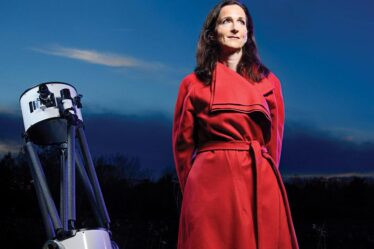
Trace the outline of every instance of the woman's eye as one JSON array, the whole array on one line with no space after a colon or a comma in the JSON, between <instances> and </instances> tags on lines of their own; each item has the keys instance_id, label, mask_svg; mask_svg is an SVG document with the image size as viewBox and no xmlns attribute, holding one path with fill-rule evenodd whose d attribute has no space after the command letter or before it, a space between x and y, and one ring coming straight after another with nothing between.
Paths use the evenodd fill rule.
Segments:
<instances>
[{"instance_id":1,"label":"woman's eye","mask_svg":"<svg viewBox=\"0 0 374 249\"><path fill-rule=\"evenodd\" d=\"M245 25L245 21L243 20L239 20L240 23L244 25Z\"/></svg>"}]
</instances>

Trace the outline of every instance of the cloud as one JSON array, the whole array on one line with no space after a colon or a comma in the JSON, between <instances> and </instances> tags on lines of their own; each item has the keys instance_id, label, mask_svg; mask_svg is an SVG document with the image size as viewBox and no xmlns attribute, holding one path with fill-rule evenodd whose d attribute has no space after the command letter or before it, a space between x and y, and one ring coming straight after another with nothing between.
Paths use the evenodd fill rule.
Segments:
<instances>
[{"instance_id":1,"label":"cloud","mask_svg":"<svg viewBox=\"0 0 374 249\"><path fill-rule=\"evenodd\" d=\"M14 142L4 142L0 141L0 156L1 154L12 153L18 153L20 151L21 147L21 145Z\"/></svg>"},{"instance_id":2,"label":"cloud","mask_svg":"<svg viewBox=\"0 0 374 249\"><path fill-rule=\"evenodd\" d=\"M139 159L141 167L149 169L153 176L159 176L165 168L174 168L171 145L171 121L165 117L157 114L147 117L140 117L124 115L93 114L95 115L86 115L85 122L87 139L89 140L91 150L93 155L111 155L119 153L131 157L135 157Z\"/></svg>"},{"instance_id":3,"label":"cloud","mask_svg":"<svg viewBox=\"0 0 374 249\"><path fill-rule=\"evenodd\" d=\"M0 133L0 155L5 154L9 152L14 153L18 153L22 145L23 140L22 135L24 131L22 117L15 113L8 112L8 111L4 112L0 109L0 128L1 126Z\"/></svg>"},{"instance_id":4,"label":"cloud","mask_svg":"<svg viewBox=\"0 0 374 249\"><path fill-rule=\"evenodd\" d=\"M1 112L0 110L0 141L16 141L22 140L22 135L24 132L23 121L21 115L15 114L16 113Z\"/></svg>"},{"instance_id":5,"label":"cloud","mask_svg":"<svg viewBox=\"0 0 374 249\"><path fill-rule=\"evenodd\" d=\"M283 171L287 174L297 173L306 174L332 174L353 172L358 173L364 173L373 172L374 166L372 156L374 153L374 141L360 143L348 140L345 136L341 136L335 133L324 131L318 128L299 123L293 123L289 122L285 129L285 133L282 152L281 167L284 167Z\"/></svg>"},{"instance_id":6,"label":"cloud","mask_svg":"<svg viewBox=\"0 0 374 249\"><path fill-rule=\"evenodd\" d=\"M300 178L324 178L328 179L335 178L344 178L361 177L365 178L366 177L374 178L374 172L361 173L353 172L348 172L346 173L326 174L293 174L283 175L283 178L287 180L291 180L295 178L295 177Z\"/></svg>"},{"instance_id":7,"label":"cloud","mask_svg":"<svg viewBox=\"0 0 374 249\"><path fill-rule=\"evenodd\" d=\"M11 105L7 106L4 105L0 106L0 115L8 115L15 116L20 115L20 111L18 106Z\"/></svg>"},{"instance_id":8,"label":"cloud","mask_svg":"<svg viewBox=\"0 0 374 249\"><path fill-rule=\"evenodd\" d=\"M373 157L374 153L374 142L364 142L360 143L350 141L336 133L323 131L317 127L313 127L299 122L287 122L284 139L280 169L285 176L291 176L296 174L300 176L346 176L350 174L362 176L372 175L374 171ZM131 158L138 158L142 168L149 169L153 176L159 176L165 168L174 168L171 146L171 119L159 113L155 113L147 117L130 115L106 114L99 114L85 113L85 129L90 148L93 156L122 154ZM23 131L22 117L15 115L0 112L0 153L17 152L23 141L21 137Z\"/></svg>"},{"instance_id":9,"label":"cloud","mask_svg":"<svg viewBox=\"0 0 374 249\"><path fill-rule=\"evenodd\" d=\"M120 68L135 68L155 70L168 68L164 64L157 62L146 62L132 57L114 53L102 52L91 50L86 49L70 48L56 45L43 48L31 48L31 50L41 53L51 55L69 58L78 60L93 64L104 65L104 66Z\"/></svg>"},{"instance_id":10,"label":"cloud","mask_svg":"<svg viewBox=\"0 0 374 249\"><path fill-rule=\"evenodd\" d=\"M101 156L112 156L118 154L126 155L126 157L139 159L141 167L150 171L150 175L154 177L160 176L165 168L173 168L173 162L171 146L171 121L162 114L155 113L146 117L144 116L139 117L131 115L109 114L92 114L88 113L85 117L85 131L91 152L94 157ZM17 153L24 142L21 135L24 131L22 117L17 115L8 114L0 112L0 143L0 155L8 152Z\"/></svg>"},{"instance_id":11,"label":"cloud","mask_svg":"<svg viewBox=\"0 0 374 249\"><path fill-rule=\"evenodd\" d=\"M360 143L374 141L374 133L372 129L355 128L339 127L332 127L331 131L342 139L348 142L353 142Z\"/></svg>"}]
</instances>

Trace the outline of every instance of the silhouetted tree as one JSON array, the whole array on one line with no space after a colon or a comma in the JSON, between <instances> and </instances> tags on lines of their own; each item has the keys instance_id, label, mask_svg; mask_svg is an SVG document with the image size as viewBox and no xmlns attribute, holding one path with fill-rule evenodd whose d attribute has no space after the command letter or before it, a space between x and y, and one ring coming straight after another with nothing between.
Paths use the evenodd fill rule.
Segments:
<instances>
[{"instance_id":1,"label":"silhouetted tree","mask_svg":"<svg viewBox=\"0 0 374 249\"><path fill-rule=\"evenodd\" d=\"M124 249L175 249L176 245L180 204L182 198L175 172L172 167L167 167L160 179L150 179L150 174L141 168L138 160L118 154L113 156L101 156L95 160L96 168L111 218L113 235L115 241ZM306 249L315 249L322 246L329 248L356 249L374 248L374 180L370 178L355 177L351 178L308 178L297 177L286 180L285 184L287 189L296 230L301 248ZM22 150L16 155L9 153L3 155L0 161L0 195L3 200L0 206L0 244L8 249L17 248L40 248L45 241L45 237L32 179L29 172L27 155ZM59 176L59 151L52 147L48 147L40 151L40 157L54 195L58 200ZM93 226L95 222L82 187L77 177L77 208L78 226Z\"/></svg>"}]
</instances>

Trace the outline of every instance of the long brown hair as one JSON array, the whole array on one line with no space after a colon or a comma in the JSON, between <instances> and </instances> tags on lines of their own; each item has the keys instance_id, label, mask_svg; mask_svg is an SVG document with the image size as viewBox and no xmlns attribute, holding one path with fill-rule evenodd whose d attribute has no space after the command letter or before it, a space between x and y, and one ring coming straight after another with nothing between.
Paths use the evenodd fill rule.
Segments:
<instances>
[{"instance_id":1,"label":"long brown hair","mask_svg":"<svg viewBox=\"0 0 374 249\"><path fill-rule=\"evenodd\" d=\"M258 55L253 32L253 21L246 6L238 0L224 0L215 6L208 15L201 31L197 47L196 58L197 65L194 71L197 77L206 84L210 84L212 77L212 73L220 55L220 47L216 37L217 37L215 29L217 20L221 10L224 6L231 5L238 5L243 9L247 18L246 26L247 24L247 41L243 47L243 53L238 66L238 73L256 82L258 82L269 74L269 69L261 63Z\"/></svg>"}]
</instances>

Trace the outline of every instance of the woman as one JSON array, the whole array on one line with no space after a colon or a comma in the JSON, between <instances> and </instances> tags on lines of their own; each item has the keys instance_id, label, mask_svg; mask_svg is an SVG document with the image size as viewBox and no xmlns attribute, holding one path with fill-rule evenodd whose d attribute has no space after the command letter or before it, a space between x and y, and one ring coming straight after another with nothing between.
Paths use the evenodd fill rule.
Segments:
<instances>
[{"instance_id":1,"label":"woman","mask_svg":"<svg viewBox=\"0 0 374 249\"><path fill-rule=\"evenodd\" d=\"M179 229L178 249L294 249L298 247L285 190L278 170L284 125L284 109L280 82L259 60L253 34L252 20L246 7L238 1L231 0L221 2L211 10L202 29L197 50L197 66L194 72L183 79L177 99L173 127L173 148L176 167L183 196Z\"/></svg>"}]
</instances>

